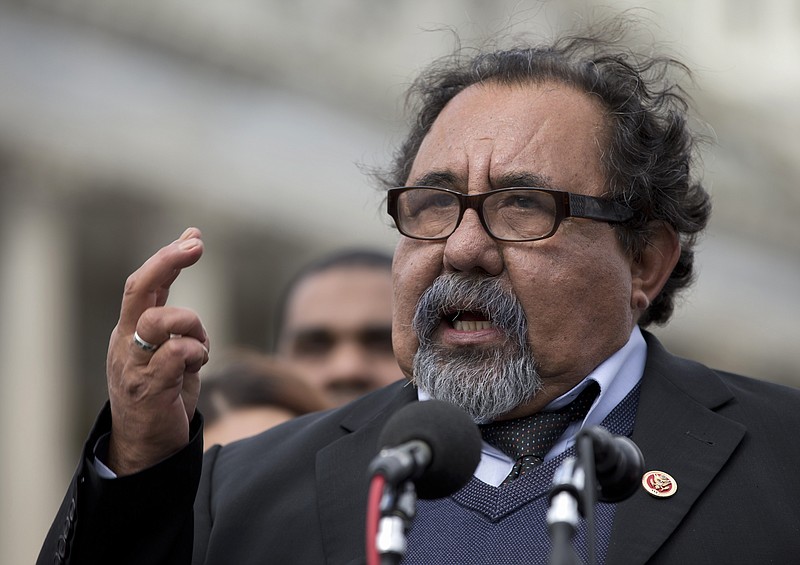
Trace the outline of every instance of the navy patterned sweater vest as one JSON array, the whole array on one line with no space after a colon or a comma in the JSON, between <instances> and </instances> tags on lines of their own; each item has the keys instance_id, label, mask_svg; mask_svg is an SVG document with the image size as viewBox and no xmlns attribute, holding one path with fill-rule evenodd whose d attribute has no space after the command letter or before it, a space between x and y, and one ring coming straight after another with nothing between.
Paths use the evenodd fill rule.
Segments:
<instances>
[{"instance_id":1,"label":"navy patterned sweater vest","mask_svg":"<svg viewBox=\"0 0 800 565\"><path fill-rule=\"evenodd\" d=\"M546 523L547 497L553 475L565 457L576 454L573 446L564 453L539 465L515 481L500 487L492 487L473 477L467 485L452 496L437 500L419 500L417 507L417 513L408 535L408 547L403 564L438 565L486 565L547 564L550 551L550 541ZM639 390L638 384L601 424L613 434L631 436L638 404ZM595 511L596 547L597 564L602 564L608 547L616 504L597 503ZM586 526L582 518L573 540L578 555L583 562L587 562Z\"/></svg>"}]
</instances>

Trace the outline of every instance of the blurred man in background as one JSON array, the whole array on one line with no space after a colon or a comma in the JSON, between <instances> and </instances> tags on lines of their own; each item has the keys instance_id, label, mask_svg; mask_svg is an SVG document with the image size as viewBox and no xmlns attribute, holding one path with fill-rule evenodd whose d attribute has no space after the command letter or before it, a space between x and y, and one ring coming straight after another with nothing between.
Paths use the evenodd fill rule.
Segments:
<instances>
[{"instance_id":1,"label":"blurred man in background","mask_svg":"<svg viewBox=\"0 0 800 565\"><path fill-rule=\"evenodd\" d=\"M343 251L321 258L302 269L288 285L279 308L276 351L281 358L289 361L299 376L324 393L331 404L341 405L371 391L404 378L392 351L391 255L363 248Z\"/></svg>"}]
</instances>

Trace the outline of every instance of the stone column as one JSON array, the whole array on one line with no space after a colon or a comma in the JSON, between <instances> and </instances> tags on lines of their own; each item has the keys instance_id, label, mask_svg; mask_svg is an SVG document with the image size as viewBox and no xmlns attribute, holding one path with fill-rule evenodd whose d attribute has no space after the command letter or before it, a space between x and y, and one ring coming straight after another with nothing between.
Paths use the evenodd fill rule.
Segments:
<instances>
[{"instance_id":1,"label":"stone column","mask_svg":"<svg viewBox=\"0 0 800 565\"><path fill-rule=\"evenodd\" d=\"M0 478L0 563L34 563L48 526L57 509L77 458L68 445L72 415L71 389L74 378L70 347L79 337L71 333L73 294L70 285L70 240L68 231L51 198L38 199L21 188L15 196L0 194L0 365Z\"/></svg>"}]
</instances>

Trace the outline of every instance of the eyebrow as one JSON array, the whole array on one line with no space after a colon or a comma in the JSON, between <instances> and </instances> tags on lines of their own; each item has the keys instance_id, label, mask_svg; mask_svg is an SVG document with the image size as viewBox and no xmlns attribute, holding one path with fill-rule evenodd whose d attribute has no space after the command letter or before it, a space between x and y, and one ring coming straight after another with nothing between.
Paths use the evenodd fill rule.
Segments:
<instances>
[{"instance_id":1,"label":"eyebrow","mask_svg":"<svg viewBox=\"0 0 800 565\"><path fill-rule=\"evenodd\" d=\"M555 188L549 176L531 172L513 172L501 176L492 181L492 189L497 189L515 187ZM413 184L417 186L425 186L463 190L459 185L463 185L455 174L448 171L431 171L418 178Z\"/></svg>"},{"instance_id":2,"label":"eyebrow","mask_svg":"<svg viewBox=\"0 0 800 565\"><path fill-rule=\"evenodd\" d=\"M420 177L414 182L414 185L456 189L459 183L456 175L448 171L431 171Z\"/></svg>"},{"instance_id":3,"label":"eyebrow","mask_svg":"<svg viewBox=\"0 0 800 565\"><path fill-rule=\"evenodd\" d=\"M496 189L514 187L525 187L546 188L550 189L554 188L551 177L533 172L517 172L503 175L492 182L492 187Z\"/></svg>"}]
</instances>

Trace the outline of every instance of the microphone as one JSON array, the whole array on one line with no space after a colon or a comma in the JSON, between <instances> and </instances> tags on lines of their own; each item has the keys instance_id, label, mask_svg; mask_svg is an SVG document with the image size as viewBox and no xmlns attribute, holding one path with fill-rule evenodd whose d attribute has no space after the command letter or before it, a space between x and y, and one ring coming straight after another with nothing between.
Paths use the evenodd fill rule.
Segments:
<instances>
[{"instance_id":1,"label":"microphone","mask_svg":"<svg viewBox=\"0 0 800 565\"><path fill-rule=\"evenodd\" d=\"M598 501L610 503L619 502L626 499L634 493L644 469L644 457L636 444L626 437L613 435L602 427L594 426L580 431L576 438L577 458L567 457L556 472L550 494L550 505L547 515L548 527L552 541L551 564L575 564L578 560L570 541L577 528L580 514L586 518L588 564L596 563L594 512L594 503Z\"/></svg>"},{"instance_id":2,"label":"microphone","mask_svg":"<svg viewBox=\"0 0 800 565\"><path fill-rule=\"evenodd\" d=\"M602 502L619 502L626 499L636 491L644 471L644 458L639 448L633 441L626 437L613 435L603 428L598 426L594 426L580 431L577 438L578 443L583 438L590 438L594 453L595 473L598 486L598 500Z\"/></svg>"},{"instance_id":3,"label":"microphone","mask_svg":"<svg viewBox=\"0 0 800 565\"><path fill-rule=\"evenodd\" d=\"M469 481L480 459L481 435L476 425L464 411L452 404L437 400L427 400L408 404L389 418L380 436L379 445L385 446L373 460L368 469L371 476L379 474L385 477L387 483L398 485L407 481L414 481L418 498L427 499L443 498L457 491Z\"/></svg>"}]
</instances>

